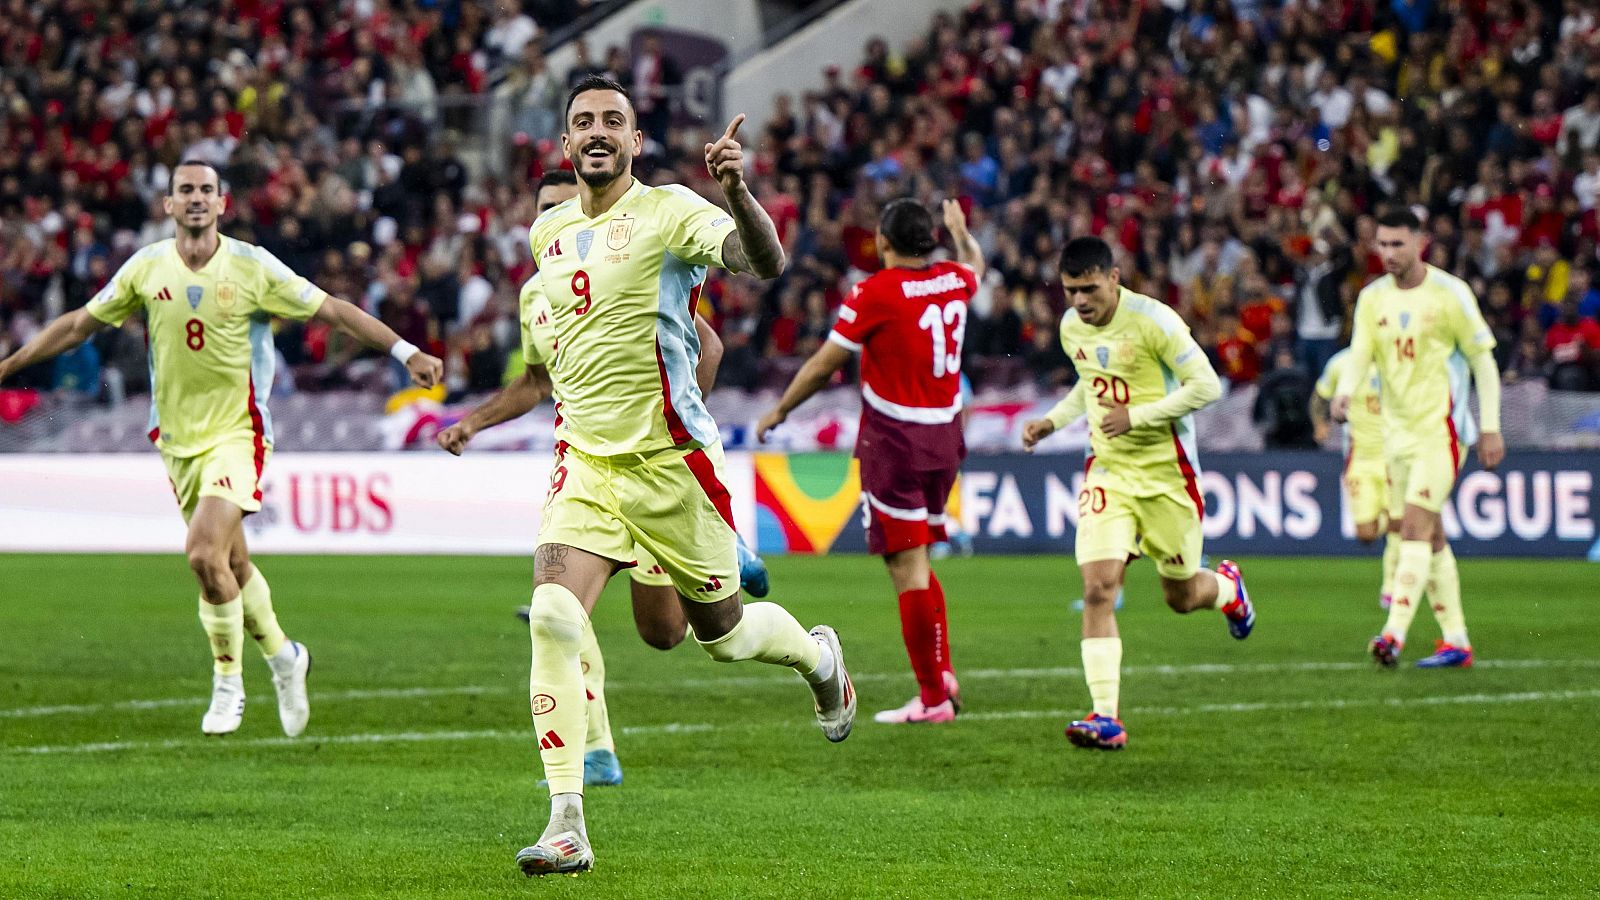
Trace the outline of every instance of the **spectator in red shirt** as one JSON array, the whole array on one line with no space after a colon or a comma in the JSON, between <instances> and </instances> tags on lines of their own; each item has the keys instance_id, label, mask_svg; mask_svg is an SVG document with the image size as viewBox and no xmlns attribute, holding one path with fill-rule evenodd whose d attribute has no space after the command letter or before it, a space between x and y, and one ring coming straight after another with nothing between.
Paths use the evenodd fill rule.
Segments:
<instances>
[{"instance_id":1,"label":"spectator in red shirt","mask_svg":"<svg viewBox=\"0 0 1600 900\"><path fill-rule=\"evenodd\" d=\"M1260 361L1254 335L1242 325L1238 312L1231 308L1222 310L1219 317L1217 355L1222 364L1223 374L1233 385L1253 383L1260 375Z\"/></svg>"},{"instance_id":2,"label":"spectator in red shirt","mask_svg":"<svg viewBox=\"0 0 1600 900\"><path fill-rule=\"evenodd\" d=\"M1545 337L1545 350L1551 365L1549 382L1551 389L1587 391L1595 390L1600 383L1600 325L1594 319L1580 317L1577 298L1570 298L1562 302L1560 319L1550 328Z\"/></svg>"}]
</instances>

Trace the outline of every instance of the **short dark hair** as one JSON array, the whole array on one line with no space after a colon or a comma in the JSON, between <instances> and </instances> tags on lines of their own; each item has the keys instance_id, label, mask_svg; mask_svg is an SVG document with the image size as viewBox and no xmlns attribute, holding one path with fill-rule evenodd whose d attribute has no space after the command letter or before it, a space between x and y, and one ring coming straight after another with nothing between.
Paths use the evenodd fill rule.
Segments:
<instances>
[{"instance_id":1,"label":"short dark hair","mask_svg":"<svg viewBox=\"0 0 1600 900\"><path fill-rule=\"evenodd\" d=\"M631 111L633 106L631 95L627 88L619 82L606 76L598 74L591 74L578 81L569 92L565 109L563 123L563 132L567 127L567 121L570 116L570 108L577 97L584 93L592 91L613 91L619 93L627 99Z\"/></svg>"},{"instance_id":2,"label":"short dark hair","mask_svg":"<svg viewBox=\"0 0 1600 900\"><path fill-rule=\"evenodd\" d=\"M1384 211L1377 218L1377 225L1383 227L1402 228L1415 232L1420 232L1423 224L1416 214L1406 207L1395 207Z\"/></svg>"},{"instance_id":3,"label":"short dark hair","mask_svg":"<svg viewBox=\"0 0 1600 900\"><path fill-rule=\"evenodd\" d=\"M169 197L174 192L176 184L175 174L178 168L193 166L204 167L212 170L217 178L219 194L223 189L223 182L220 170L210 162L194 158L184 160L172 169L172 175L169 179Z\"/></svg>"},{"instance_id":4,"label":"short dark hair","mask_svg":"<svg viewBox=\"0 0 1600 900\"><path fill-rule=\"evenodd\" d=\"M575 185L577 180L575 173L570 169L558 168L547 172L543 175L537 184L534 192L535 196L546 187Z\"/></svg>"},{"instance_id":5,"label":"short dark hair","mask_svg":"<svg viewBox=\"0 0 1600 900\"><path fill-rule=\"evenodd\" d=\"M929 210L913 198L899 198L888 203L880 213L879 230L896 253L911 257L925 257L938 246L933 230L933 219Z\"/></svg>"},{"instance_id":6,"label":"short dark hair","mask_svg":"<svg viewBox=\"0 0 1600 900\"><path fill-rule=\"evenodd\" d=\"M1093 236L1083 236L1070 240L1063 248L1060 260L1060 271L1063 276L1077 278L1095 271L1110 272L1114 266L1114 257L1110 246L1101 238Z\"/></svg>"}]
</instances>

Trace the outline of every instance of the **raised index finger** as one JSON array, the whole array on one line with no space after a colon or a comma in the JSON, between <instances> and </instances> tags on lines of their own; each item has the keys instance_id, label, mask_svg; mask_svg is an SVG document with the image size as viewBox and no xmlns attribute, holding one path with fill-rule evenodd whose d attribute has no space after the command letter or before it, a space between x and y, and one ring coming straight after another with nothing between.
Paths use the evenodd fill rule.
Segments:
<instances>
[{"instance_id":1,"label":"raised index finger","mask_svg":"<svg viewBox=\"0 0 1600 900\"><path fill-rule=\"evenodd\" d=\"M724 139L731 140L735 138L737 131L746 118L746 114L740 113L731 121L726 130L724 135Z\"/></svg>"}]
</instances>

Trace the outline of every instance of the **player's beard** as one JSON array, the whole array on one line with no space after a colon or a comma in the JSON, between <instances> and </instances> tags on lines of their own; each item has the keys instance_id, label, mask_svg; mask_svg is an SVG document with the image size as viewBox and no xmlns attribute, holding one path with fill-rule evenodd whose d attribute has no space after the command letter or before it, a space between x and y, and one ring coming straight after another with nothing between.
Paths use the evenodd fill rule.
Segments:
<instances>
[{"instance_id":1,"label":"player's beard","mask_svg":"<svg viewBox=\"0 0 1600 900\"><path fill-rule=\"evenodd\" d=\"M600 170L586 168L589 159L586 154L587 146L572 158L575 172L591 189L600 190L613 183L628 171L631 160L621 146L606 145L612 152L610 165Z\"/></svg>"}]
</instances>

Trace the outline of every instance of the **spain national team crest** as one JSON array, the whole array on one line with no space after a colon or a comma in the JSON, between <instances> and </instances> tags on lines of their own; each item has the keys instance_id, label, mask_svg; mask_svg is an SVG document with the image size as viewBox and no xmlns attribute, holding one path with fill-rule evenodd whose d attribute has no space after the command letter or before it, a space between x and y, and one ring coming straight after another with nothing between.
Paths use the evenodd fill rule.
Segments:
<instances>
[{"instance_id":1,"label":"spain national team crest","mask_svg":"<svg viewBox=\"0 0 1600 900\"><path fill-rule=\"evenodd\" d=\"M617 217L610 225L608 229L606 243L611 250L619 251L626 247L631 240L631 233L636 221L634 217L625 214Z\"/></svg>"},{"instance_id":2,"label":"spain national team crest","mask_svg":"<svg viewBox=\"0 0 1600 900\"><path fill-rule=\"evenodd\" d=\"M580 257L580 261L585 261L594 239L594 231L591 229L586 229L576 234L576 243L577 251Z\"/></svg>"},{"instance_id":3,"label":"spain national team crest","mask_svg":"<svg viewBox=\"0 0 1600 900\"><path fill-rule=\"evenodd\" d=\"M1098 346L1095 351L1097 361L1102 369L1108 368L1110 356L1109 348L1102 346Z\"/></svg>"},{"instance_id":4,"label":"spain national team crest","mask_svg":"<svg viewBox=\"0 0 1600 900\"><path fill-rule=\"evenodd\" d=\"M1402 312L1400 315L1400 326L1402 330L1408 328L1411 316L1410 312Z\"/></svg>"},{"instance_id":5,"label":"spain national team crest","mask_svg":"<svg viewBox=\"0 0 1600 900\"><path fill-rule=\"evenodd\" d=\"M217 307L224 313L231 312L236 303L237 297L237 288L235 284L228 282L222 282L217 285L216 299Z\"/></svg>"},{"instance_id":6,"label":"spain national team crest","mask_svg":"<svg viewBox=\"0 0 1600 900\"><path fill-rule=\"evenodd\" d=\"M187 289L187 299L192 310L197 310L203 298L203 287L191 285Z\"/></svg>"}]
</instances>

